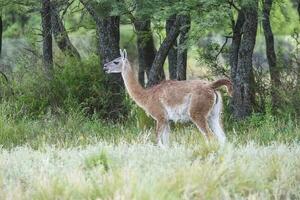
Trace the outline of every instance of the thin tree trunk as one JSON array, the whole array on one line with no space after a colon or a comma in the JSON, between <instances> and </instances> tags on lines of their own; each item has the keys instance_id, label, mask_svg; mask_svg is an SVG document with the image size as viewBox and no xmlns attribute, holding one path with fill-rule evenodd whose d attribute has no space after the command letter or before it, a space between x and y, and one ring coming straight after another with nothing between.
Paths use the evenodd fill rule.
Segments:
<instances>
[{"instance_id":1,"label":"thin tree trunk","mask_svg":"<svg viewBox=\"0 0 300 200\"><path fill-rule=\"evenodd\" d=\"M237 67L238 59L238 54L240 46L242 35L242 30L245 19L244 16L242 9L238 14L237 20L233 28L233 34L231 46L230 51L230 56L229 60L231 68L231 78L233 82L234 85L236 85L238 80L236 80Z\"/></svg>"},{"instance_id":2,"label":"thin tree trunk","mask_svg":"<svg viewBox=\"0 0 300 200\"><path fill-rule=\"evenodd\" d=\"M178 49L177 58L177 80L186 80L187 58L187 47L188 33L190 29L191 21L190 16L188 15L184 15L180 26L181 26Z\"/></svg>"},{"instance_id":3,"label":"thin tree trunk","mask_svg":"<svg viewBox=\"0 0 300 200\"><path fill-rule=\"evenodd\" d=\"M68 36L68 34L65 28L62 20L59 15L59 13L55 4L56 3L52 3L52 10L51 14L52 26L52 32L55 40L58 46L65 55L66 55L80 59L80 55L76 48L73 45L70 40Z\"/></svg>"},{"instance_id":4,"label":"thin tree trunk","mask_svg":"<svg viewBox=\"0 0 300 200\"><path fill-rule=\"evenodd\" d=\"M238 84L239 80L236 76L237 72L238 56L242 35L242 31L245 20L243 10L240 10L238 13L237 19L235 23L233 20L232 33L233 31L232 41L230 49L230 53L229 60L231 73L230 74L233 85L234 90ZM232 99L231 97L230 104L230 108L233 113L236 109L235 110L236 102L235 95L234 94Z\"/></svg>"},{"instance_id":5,"label":"thin tree trunk","mask_svg":"<svg viewBox=\"0 0 300 200\"><path fill-rule=\"evenodd\" d=\"M29 16L25 14L21 14L19 17L18 22L19 22L21 26L22 34L25 34L25 30L26 32L25 28L26 24L30 18Z\"/></svg>"},{"instance_id":6,"label":"thin tree trunk","mask_svg":"<svg viewBox=\"0 0 300 200\"><path fill-rule=\"evenodd\" d=\"M278 92L278 90L281 85L280 76L280 72L277 66L275 50L274 45L274 38L270 22L270 13L272 5L273 0L265 0L263 6L263 19L262 21L265 38L266 44L266 53L268 61L270 73L271 83L271 88L272 108L273 112L276 112L276 110L280 105L280 96Z\"/></svg>"},{"instance_id":7,"label":"thin tree trunk","mask_svg":"<svg viewBox=\"0 0 300 200\"><path fill-rule=\"evenodd\" d=\"M50 78L52 78L53 74L53 60L52 43L51 24L51 7L50 0L42 0L42 8L41 12L42 24L43 47L43 62L47 77Z\"/></svg>"},{"instance_id":8,"label":"thin tree trunk","mask_svg":"<svg viewBox=\"0 0 300 200\"><path fill-rule=\"evenodd\" d=\"M298 7L297 8L299 20L300 22L300 0L298 0Z\"/></svg>"},{"instance_id":9,"label":"thin tree trunk","mask_svg":"<svg viewBox=\"0 0 300 200\"><path fill-rule=\"evenodd\" d=\"M163 65L168 54L169 50L174 42L178 36L180 32L180 30L181 16L177 16L174 25L171 29L169 33L162 43L156 55L151 68L150 73L148 84L148 86L152 86L158 83L166 78L163 76L162 76L161 72L163 69Z\"/></svg>"},{"instance_id":10,"label":"thin tree trunk","mask_svg":"<svg viewBox=\"0 0 300 200\"><path fill-rule=\"evenodd\" d=\"M2 17L0 14L0 56L1 58L2 48L2 40L3 26Z\"/></svg>"},{"instance_id":11,"label":"thin tree trunk","mask_svg":"<svg viewBox=\"0 0 300 200\"><path fill-rule=\"evenodd\" d=\"M240 43L240 47L238 53L238 61L237 66L234 83L233 106L233 112L234 116L238 119L242 119L248 116L250 116L253 110L255 102L255 95L254 78L252 64L252 59L253 51L255 44L257 30L258 14L257 16L258 1L256 1L244 8L244 14L245 20L243 28L243 35Z\"/></svg>"},{"instance_id":12,"label":"thin tree trunk","mask_svg":"<svg viewBox=\"0 0 300 200\"><path fill-rule=\"evenodd\" d=\"M149 20L136 20L134 23L135 29L137 32L137 42L138 54L139 68L139 72L138 76L139 82L142 86L145 86L145 72L147 76L147 79L149 79L150 70L154 60L156 53L155 44L154 46L154 41L151 29L151 21Z\"/></svg>"},{"instance_id":13,"label":"thin tree trunk","mask_svg":"<svg viewBox=\"0 0 300 200\"><path fill-rule=\"evenodd\" d=\"M168 65L169 71L169 78L172 80L176 80L177 78L177 43L177 39L175 39L174 42L169 50L168 57L168 61L169 67ZM175 23L176 19L176 14L172 15L166 20L166 38L169 35L171 30Z\"/></svg>"}]
</instances>

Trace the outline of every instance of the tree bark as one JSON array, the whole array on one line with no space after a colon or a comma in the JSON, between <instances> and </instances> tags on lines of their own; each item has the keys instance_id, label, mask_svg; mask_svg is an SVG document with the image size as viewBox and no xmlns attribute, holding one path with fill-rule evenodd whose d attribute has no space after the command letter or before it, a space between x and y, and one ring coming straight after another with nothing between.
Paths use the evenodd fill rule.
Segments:
<instances>
[{"instance_id":1,"label":"tree bark","mask_svg":"<svg viewBox=\"0 0 300 200\"><path fill-rule=\"evenodd\" d=\"M96 10L93 6L95 6L92 1L84 0L79 0L84 6L90 14L96 23L96 27L98 39L98 47L100 60L101 70L103 70L103 65L108 62L109 62L118 57L120 57L119 51L120 31L119 27L120 27L120 16L100 16ZM125 111L123 103L124 95L124 85L121 74L108 74L107 84L114 96L111 100L111 104L110 113L108 113L108 118L114 120L120 118L120 113Z\"/></svg>"},{"instance_id":2,"label":"tree bark","mask_svg":"<svg viewBox=\"0 0 300 200\"><path fill-rule=\"evenodd\" d=\"M103 17L99 15L93 5L94 2L86 0L80 0L81 4L82 3L94 20L96 24L96 26L99 42L99 51L101 66L107 62L108 62L120 56L119 51L120 31L119 27L120 21L120 17L118 16L111 16ZM120 83L122 82L121 75L119 74L114 77L118 77Z\"/></svg>"},{"instance_id":3,"label":"tree bark","mask_svg":"<svg viewBox=\"0 0 300 200\"><path fill-rule=\"evenodd\" d=\"M243 27L243 34L241 39L240 46L238 52L238 58L237 67L233 81L234 82L233 107L233 113L236 119L241 119L250 116L253 110L255 102L255 95L254 78L252 64L252 59L253 51L255 44L257 30L258 14L257 16L258 0L244 7L243 10L245 21Z\"/></svg>"},{"instance_id":4,"label":"tree bark","mask_svg":"<svg viewBox=\"0 0 300 200\"><path fill-rule=\"evenodd\" d=\"M299 20L300 22L300 0L298 0L298 7L297 8Z\"/></svg>"},{"instance_id":5,"label":"tree bark","mask_svg":"<svg viewBox=\"0 0 300 200\"><path fill-rule=\"evenodd\" d=\"M169 50L174 42L178 36L180 32L180 30L181 16L177 16L174 25L171 29L169 33L162 43L156 55L151 68L150 73L148 84L148 87L157 84L161 81L165 79L165 78L161 73L161 72L163 69L163 65L168 54Z\"/></svg>"},{"instance_id":6,"label":"tree bark","mask_svg":"<svg viewBox=\"0 0 300 200\"><path fill-rule=\"evenodd\" d=\"M181 27L179 39L179 42L177 56L177 80L186 80L187 59L187 47L188 33L190 29L191 21L190 16L188 15L184 15L180 25Z\"/></svg>"},{"instance_id":7,"label":"tree bark","mask_svg":"<svg viewBox=\"0 0 300 200\"><path fill-rule=\"evenodd\" d=\"M60 16L59 17L59 12L55 3L52 3L51 11L52 31L54 38L58 46L62 52L66 55L80 59L80 55L76 48L73 45L70 40L68 36L68 34L65 28L62 20Z\"/></svg>"},{"instance_id":8,"label":"tree bark","mask_svg":"<svg viewBox=\"0 0 300 200\"><path fill-rule=\"evenodd\" d=\"M2 40L3 26L2 17L0 14L0 56L1 58L2 48Z\"/></svg>"},{"instance_id":9,"label":"tree bark","mask_svg":"<svg viewBox=\"0 0 300 200\"><path fill-rule=\"evenodd\" d=\"M169 67L168 65L169 73L169 78L172 80L176 80L177 78L177 53L178 55L177 48L177 38L176 38L171 46L169 50L168 57L168 61ZM176 14L172 15L166 20L166 38L169 35L171 30L175 23L176 19Z\"/></svg>"},{"instance_id":10,"label":"tree bark","mask_svg":"<svg viewBox=\"0 0 300 200\"><path fill-rule=\"evenodd\" d=\"M242 36L242 30L245 20L243 10L240 10L238 14L237 20L233 28L233 34L232 41L230 49L230 56L229 60L231 68L231 78L235 86L236 84L236 75L237 71L238 55L239 50Z\"/></svg>"},{"instance_id":11,"label":"tree bark","mask_svg":"<svg viewBox=\"0 0 300 200\"><path fill-rule=\"evenodd\" d=\"M154 43L154 41L151 29L151 22L148 18L148 20L136 20L134 23L135 29L137 32L137 42L138 54L139 68L139 72L138 76L139 82L142 86L145 86L145 72L147 76L147 79L149 79L150 70L154 60L156 53L156 49Z\"/></svg>"},{"instance_id":12,"label":"tree bark","mask_svg":"<svg viewBox=\"0 0 300 200\"><path fill-rule=\"evenodd\" d=\"M51 24L51 7L50 0L42 0L42 8L41 12L42 24L43 47L43 62L46 74L48 78L52 78L53 74L53 56L52 43Z\"/></svg>"},{"instance_id":13,"label":"tree bark","mask_svg":"<svg viewBox=\"0 0 300 200\"><path fill-rule=\"evenodd\" d=\"M118 57L120 57L119 50L120 32L119 28L120 18L119 16L112 16L100 20L97 24L97 30L99 41L100 61L102 67L105 63L109 62ZM109 87L114 96L115 97L111 100L112 102L111 113L109 114L109 118L114 119L118 119L120 115L120 112L124 111L123 103L124 95L123 97L124 89L124 85L121 74L108 74L108 81Z\"/></svg>"},{"instance_id":14,"label":"tree bark","mask_svg":"<svg viewBox=\"0 0 300 200\"><path fill-rule=\"evenodd\" d=\"M274 114L280 105L280 96L278 92L279 87L281 86L280 75L280 71L277 66L275 50L274 45L274 38L270 22L270 13L273 1L274 0L265 0L263 4L263 18L262 23L265 37L266 47L266 53L268 61L270 73L271 83L271 88L272 108Z\"/></svg>"},{"instance_id":15,"label":"tree bark","mask_svg":"<svg viewBox=\"0 0 300 200\"><path fill-rule=\"evenodd\" d=\"M102 66L106 63L111 61L116 58L120 56L119 52L120 46L119 48L120 35L120 31L119 27L120 21L120 17L118 16L113 16L105 18L104 18L97 22L97 28L99 40L99 47L101 58L101 66ZM120 77L116 79L117 82L122 83L121 75L119 73L118 75L114 77Z\"/></svg>"}]
</instances>

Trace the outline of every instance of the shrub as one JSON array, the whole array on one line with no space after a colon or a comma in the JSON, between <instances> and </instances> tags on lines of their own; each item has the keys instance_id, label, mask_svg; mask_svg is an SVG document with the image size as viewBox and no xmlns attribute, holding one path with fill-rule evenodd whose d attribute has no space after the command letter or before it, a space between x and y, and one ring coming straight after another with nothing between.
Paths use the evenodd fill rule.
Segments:
<instances>
[{"instance_id":1,"label":"shrub","mask_svg":"<svg viewBox=\"0 0 300 200\"><path fill-rule=\"evenodd\" d=\"M86 115L90 116L95 115L102 119L110 119L113 113L117 113L119 119L127 113L127 104L124 100L121 106L121 110L116 111L115 106L119 99L115 99L107 78L103 73L99 66L99 60L95 55L80 61L72 59L68 59L63 66L55 67L53 74L53 78L49 80L45 77L42 69L38 66L29 70L22 66L17 68L13 74L14 79L13 83L14 95L8 98L11 103L15 104L19 111L19 116L24 116L37 117L45 114L50 111L56 113L61 112L69 112L73 110L83 111ZM125 93L120 95L125 98L125 97Z\"/></svg>"}]
</instances>

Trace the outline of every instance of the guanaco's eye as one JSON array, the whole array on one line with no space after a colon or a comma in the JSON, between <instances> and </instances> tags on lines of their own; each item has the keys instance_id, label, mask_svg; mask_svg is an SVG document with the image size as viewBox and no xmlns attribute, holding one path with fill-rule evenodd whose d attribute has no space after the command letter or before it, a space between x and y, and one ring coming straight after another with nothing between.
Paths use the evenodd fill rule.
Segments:
<instances>
[{"instance_id":1,"label":"guanaco's eye","mask_svg":"<svg viewBox=\"0 0 300 200\"><path fill-rule=\"evenodd\" d=\"M116 62L115 60L114 64L118 64L120 62Z\"/></svg>"}]
</instances>

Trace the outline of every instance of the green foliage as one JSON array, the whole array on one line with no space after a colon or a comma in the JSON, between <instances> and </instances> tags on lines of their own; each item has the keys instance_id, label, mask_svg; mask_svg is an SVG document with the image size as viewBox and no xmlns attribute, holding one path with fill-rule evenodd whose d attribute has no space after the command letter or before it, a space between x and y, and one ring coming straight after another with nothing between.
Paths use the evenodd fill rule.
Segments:
<instances>
[{"instance_id":1,"label":"green foliage","mask_svg":"<svg viewBox=\"0 0 300 200\"><path fill-rule=\"evenodd\" d=\"M279 118L280 117L274 117L270 112L265 115L261 114L255 114L251 117L247 119L242 122L236 122L232 123L232 119L226 119L224 123L231 131L230 137L235 140L239 143L246 143L252 140L260 144L266 145L270 144L275 141L279 141L282 143L288 143L292 141L300 142L300 139L298 121L293 121L292 117L288 116Z\"/></svg>"},{"instance_id":2,"label":"green foliage","mask_svg":"<svg viewBox=\"0 0 300 200\"><path fill-rule=\"evenodd\" d=\"M99 66L98 58L95 56L91 56L91 57L79 62L76 60L71 59L67 60L63 66L55 68L53 79L48 80L41 69L37 68L29 70L25 70L21 67L14 72L12 76L16 77L13 84L14 95L8 98L20 111L18 112L19 116L35 117L45 115L48 111L57 112L60 110L67 112L74 110L78 110L90 116L96 114L99 118L106 119L109 117L111 112L114 111L113 102L113 94L107 82L107 78L103 73ZM122 112L120 112L120 116L126 113L126 106L124 101L124 108Z\"/></svg>"},{"instance_id":3,"label":"green foliage","mask_svg":"<svg viewBox=\"0 0 300 200\"><path fill-rule=\"evenodd\" d=\"M300 114L299 97L300 84L299 80L300 74L299 65L298 65L300 58L300 40L299 30L295 29L293 34L288 38L283 38L278 39L277 44L276 52L277 58L277 66L280 71L281 87L275 88L277 93L280 97L281 104L277 110L278 114L282 116L290 116L293 118L299 118Z\"/></svg>"},{"instance_id":4,"label":"green foliage","mask_svg":"<svg viewBox=\"0 0 300 200\"><path fill-rule=\"evenodd\" d=\"M89 169L96 167L100 167L104 169L105 173L106 172L108 171L110 167L109 165L109 161L107 155L108 154L104 151L103 151L99 154L98 154L88 157L85 162L86 167Z\"/></svg>"},{"instance_id":5,"label":"green foliage","mask_svg":"<svg viewBox=\"0 0 300 200\"><path fill-rule=\"evenodd\" d=\"M97 56L93 56L88 59L82 62L78 62L77 60L72 60L60 69L55 73L54 84L55 91L59 91L61 87L64 90L62 96L63 101L62 103L67 110L68 110L67 106L71 106L70 108L74 106L73 103L81 108L85 113L90 114L94 114L95 112L104 118L106 117L108 111L113 110L111 106L112 101L111 99L113 95L109 89L106 78L99 66L100 66Z\"/></svg>"},{"instance_id":6,"label":"green foliage","mask_svg":"<svg viewBox=\"0 0 300 200\"><path fill-rule=\"evenodd\" d=\"M19 110L10 102L2 102L0 105L0 145L4 148L12 148L17 146L28 145L34 148L39 148L45 145L54 145L58 147L83 146L96 143L103 140L114 143L125 139L129 142L137 137L138 129L133 126L129 126L123 127L123 124L114 125L110 123L104 122L95 117L91 118L87 117L81 112L73 110L66 114L61 111L61 113L54 115L50 113L40 117L40 119L31 119L25 116L20 119L19 114Z\"/></svg>"},{"instance_id":7,"label":"green foliage","mask_svg":"<svg viewBox=\"0 0 300 200\"><path fill-rule=\"evenodd\" d=\"M130 99L131 106L130 104L131 111L129 117L128 122L134 126L135 126L139 129L141 129L143 130L151 128L155 126L154 120L150 117L152 116L148 116L143 109L139 107L131 100Z\"/></svg>"},{"instance_id":8,"label":"green foliage","mask_svg":"<svg viewBox=\"0 0 300 200\"><path fill-rule=\"evenodd\" d=\"M128 58L132 65L137 57L136 44L136 35L131 25L122 25L120 28L120 46L121 48L125 48L128 54ZM136 71L138 67L137 65L136 65L133 66L136 67Z\"/></svg>"},{"instance_id":9,"label":"green foliage","mask_svg":"<svg viewBox=\"0 0 300 200\"><path fill-rule=\"evenodd\" d=\"M274 1L273 9L271 11L271 23L273 31L276 35L289 35L293 33L294 28L298 27L299 29L299 22L298 18L297 9L293 6L292 1L286 0L277 0L279 1Z\"/></svg>"},{"instance_id":10,"label":"green foliage","mask_svg":"<svg viewBox=\"0 0 300 200\"><path fill-rule=\"evenodd\" d=\"M12 25L7 28L3 35L3 37L19 37L21 34L19 25L16 23Z\"/></svg>"}]
</instances>

